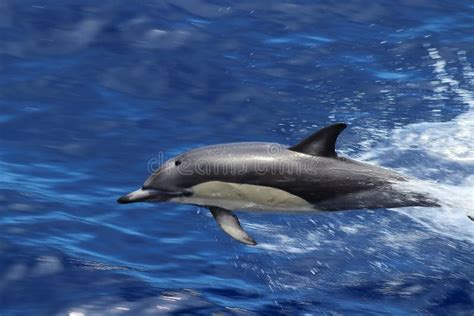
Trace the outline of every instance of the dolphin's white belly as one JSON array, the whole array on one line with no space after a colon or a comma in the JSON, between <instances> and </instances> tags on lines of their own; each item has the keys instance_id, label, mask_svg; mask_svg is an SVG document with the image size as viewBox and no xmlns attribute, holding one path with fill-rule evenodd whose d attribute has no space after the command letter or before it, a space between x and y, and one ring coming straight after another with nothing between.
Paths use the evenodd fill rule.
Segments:
<instances>
[{"instance_id":1,"label":"dolphin's white belly","mask_svg":"<svg viewBox=\"0 0 474 316\"><path fill-rule=\"evenodd\" d=\"M171 201L179 203L192 204L207 206L216 206L231 210L257 210L280 211L314 211L313 206L305 200L299 197L279 189L263 186L215 181L209 181L192 187L193 195L186 197L173 198Z\"/></svg>"}]
</instances>

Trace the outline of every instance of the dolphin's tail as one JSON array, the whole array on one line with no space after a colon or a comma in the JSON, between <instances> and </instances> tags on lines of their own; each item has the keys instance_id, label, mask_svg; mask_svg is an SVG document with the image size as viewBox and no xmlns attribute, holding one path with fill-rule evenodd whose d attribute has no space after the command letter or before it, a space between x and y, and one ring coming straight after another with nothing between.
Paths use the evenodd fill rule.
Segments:
<instances>
[{"instance_id":1,"label":"dolphin's tail","mask_svg":"<svg viewBox=\"0 0 474 316\"><path fill-rule=\"evenodd\" d=\"M404 194L407 202L409 201L410 206L433 207L455 207L455 205L446 201L441 202L428 193L416 193L412 191L410 192L405 191ZM472 221L474 221L474 209L470 209L465 215Z\"/></svg>"},{"instance_id":2,"label":"dolphin's tail","mask_svg":"<svg viewBox=\"0 0 474 316\"><path fill-rule=\"evenodd\" d=\"M414 206L431 207L440 207L442 206L440 202L436 199L428 195L421 193L410 193L408 199L414 203L413 207Z\"/></svg>"}]
</instances>

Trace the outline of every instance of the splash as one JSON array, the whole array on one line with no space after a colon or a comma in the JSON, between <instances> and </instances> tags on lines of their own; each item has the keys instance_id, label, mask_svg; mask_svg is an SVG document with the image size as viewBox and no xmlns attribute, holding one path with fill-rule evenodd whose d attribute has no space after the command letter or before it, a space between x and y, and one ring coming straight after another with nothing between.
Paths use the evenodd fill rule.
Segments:
<instances>
[{"instance_id":1,"label":"splash","mask_svg":"<svg viewBox=\"0 0 474 316\"><path fill-rule=\"evenodd\" d=\"M425 192L441 201L443 206L438 209L434 208L428 210L418 211L412 208L404 208L395 210L405 215L437 232L453 238L460 238L465 240L474 241L474 224L465 215L474 216L474 147L473 130L474 118L474 94L472 90L474 83L474 73L467 59L465 51L459 51L457 55L462 81L456 80L454 76L447 71L446 67L447 63L436 48L426 45L427 53L432 62L434 79L431 83L433 87L433 95L426 98L439 101L446 105L451 100L457 100L468 106L468 110L464 113L447 122L428 122L412 124L393 130L392 136L385 145L364 155L363 160L381 161L393 155L398 157L407 151L415 149L422 152L427 158L441 161L443 165L455 164L461 166L463 170L467 170L459 177L463 179L454 185L449 182L457 182L449 178L442 180L446 183L436 183L432 181L411 181L407 186L417 192ZM431 173L429 163L420 160L403 171L408 174Z\"/></svg>"},{"instance_id":2,"label":"splash","mask_svg":"<svg viewBox=\"0 0 474 316\"><path fill-rule=\"evenodd\" d=\"M474 119L474 94L473 92L461 87L461 83L446 71L446 62L441 56L437 49L429 47L428 50L429 57L434 61L433 67L436 80L430 82L434 87L433 92L433 96L428 98L439 100L448 100L450 95L461 101L468 106L468 111L458 116L453 120L446 122L413 124L402 129L398 129L394 131L393 142L399 149L404 150L415 147L422 148L432 155L439 158L456 162L474 164L474 139L473 141L474 129L473 125ZM464 50L458 53L458 59L462 66L462 72L466 82L471 86L474 73L468 62Z\"/></svg>"},{"instance_id":3,"label":"splash","mask_svg":"<svg viewBox=\"0 0 474 316\"><path fill-rule=\"evenodd\" d=\"M413 180L403 185L405 189L411 190L415 192L422 192L429 196L437 197L441 204L441 208L403 208L397 209L394 211L404 214L427 228L451 238L461 239L474 242L474 224L466 215L474 214L474 196L473 192L474 182L474 176L470 176L462 184L453 185L422 180Z\"/></svg>"}]
</instances>

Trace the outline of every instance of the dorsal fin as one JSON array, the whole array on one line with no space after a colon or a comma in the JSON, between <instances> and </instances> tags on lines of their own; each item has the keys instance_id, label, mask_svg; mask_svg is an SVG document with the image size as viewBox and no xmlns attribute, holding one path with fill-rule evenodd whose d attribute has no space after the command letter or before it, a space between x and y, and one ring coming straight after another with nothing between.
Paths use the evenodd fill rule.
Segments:
<instances>
[{"instance_id":1,"label":"dorsal fin","mask_svg":"<svg viewBox=\"0 0 474 316\"><path fill-rule=\"evenodd\" d=\"M338 135L348 126L344 123L336 123L328 126L319 130L310 136L299 143L287 149L294 151L307 154L316 156L331 157L337 157L335 149L335 145Z\"/></svg>"}]
</instances>

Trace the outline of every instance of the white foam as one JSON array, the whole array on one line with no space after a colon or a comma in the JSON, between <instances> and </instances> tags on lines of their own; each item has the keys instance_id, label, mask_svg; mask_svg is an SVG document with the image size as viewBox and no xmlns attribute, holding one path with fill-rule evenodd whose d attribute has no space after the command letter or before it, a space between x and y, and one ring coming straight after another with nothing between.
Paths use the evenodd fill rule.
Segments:
<instances>
[{"instance_id":1,"label":"white foam","mask_svg":"<svg viewBox=\"0 0 474 316\"><path fill-rule=\"evenodd\" d=\"M474 223L465 215L474 214L474 196L473 192L474 180L474 176L469 176L463 183L454 185L439 183L435 183L431 181L415 180L403 185L405 189L411 189L416 192L424 192L430 196L436 197L443 205L439 208L402 208L394 210L408 216L429 229L435 230L436 232L447 236L474 242Z\"/></svg>"},{"instance_id":2,"label":"white foam","mask_svg":"<svg viewBox=\"0 0 474 316\"><path fill-rule=\"evenodd\" d=\"M444 100L453 97L461 101L468 106L468 111L458 116L453 120L447 122L427 123L421 123L413 124L403 128L395 129L393 136L393 144L402 150L417 148L426 151L430 154L442 159L458 162L474 164L474 141L473 137L474 133L474 94L473 92L461 87L461 83L446 71L446 63L435 48L428 48L428 53L433 62L434 74L436 79L432 81L433 89L433 95L429 99ZM457 57L462 66L463 77L470 84L474 73L471 68L465 57L465 52L460 52Z\"/></svg>"},{"instance_id":3,"label":"white foam","mask_svg":"<svg viewBox=\"0 0 474 316\"><path fill-rule=\"evenodd\" d=\"M462 175L463 181L454 185L450 184L457 181L449 178L442 180L446 183L436 183L432 181L413 181L409 184L414 190L427 192L442 202L443 207L426 209L410 208L395 209L396 211L404 214L435 231L442 234L474 242L474 223L467 218L467 214L474 215L474 169L470 167L474 166L474 94L472 90L474 83L474 72L467 60L465 51L460 51L457 55L460 73L462 74L462 83L446 70L447 63L436 48L428 47L427 52L432 61L434 79L432 83L433 87L433 94L427 98L441 102L443 106L449 106L449 101L458 100L468 106L468 110L464 113L447 122L428 122L412 124L397 128L392 131L392 136L384 146L373 148L361 159L383 162L384 158L396 156L400 158L406 150L416 150L425 154L430 159L442 161L446 164L456 163L463 170L472 170L472 172L460 171L467 173ZM405 167L405 174L432 174L429 160Z\"/></svg>"}]
</instances>

